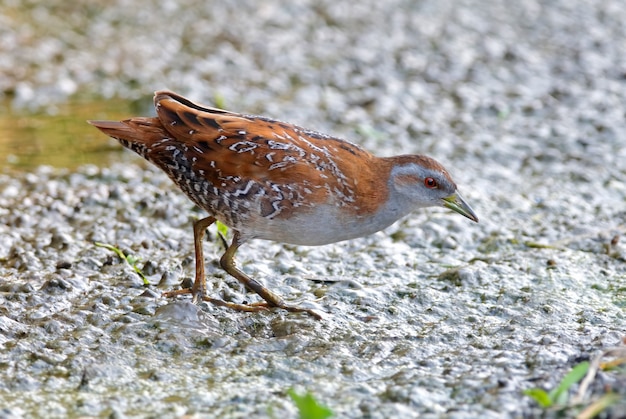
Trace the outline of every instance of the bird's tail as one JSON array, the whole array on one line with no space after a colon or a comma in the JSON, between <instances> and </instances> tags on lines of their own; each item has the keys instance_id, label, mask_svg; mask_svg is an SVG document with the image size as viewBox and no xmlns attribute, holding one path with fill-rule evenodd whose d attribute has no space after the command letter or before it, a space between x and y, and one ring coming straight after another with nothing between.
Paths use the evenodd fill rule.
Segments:
<instances>
[{"instance_id":1,"label":"bird's tail","mask_svg":"<svg viewBox=\"0 0 626 419\"><path fill-rule=\"evenodd\" d=\"M158 118L144 117L136 117L128 120L118 121L92 120L86 121L100 130L107 135L118 140L124 146L134 151L143 157L148 158L148 154L153 143L169 136L163 127Z\"/></svg>"}]
</instances>

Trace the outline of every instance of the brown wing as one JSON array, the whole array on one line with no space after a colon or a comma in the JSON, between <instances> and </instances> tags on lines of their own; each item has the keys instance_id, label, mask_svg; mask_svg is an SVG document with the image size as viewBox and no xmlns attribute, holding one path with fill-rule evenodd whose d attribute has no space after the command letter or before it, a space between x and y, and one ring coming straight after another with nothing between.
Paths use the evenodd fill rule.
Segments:
<instances>
[{"instance_id":1,"label":"brown wing","mask_svg":"<svg viewBox=\"0 0 626 419\"><path fill-rule=\"evenodd\" d=\"M362 171L363 164L370 161L373 156L356 145L328 136L303 129L294 125L262 117L238 114L217 109L198 106L171 92L156 92L155 103L158 116L166 130L175 138L191 147L203 157L197 161L197 167L207 170L213 169L205 166L212 161L216 162L222 174L258 180L269 178L276 182L298 182L306 179L310 182L326 183L326 176L333 175L340 180L345 180Z\"/></svg>"},{"instance_id":2,"label":"brown wing","mask_svg":"<svg viewBox=\"0 0 626 419\"><path fill-rule=\"evenodd\" d=\"M386 193L386 186L382 181L384 174L374 172L373 155L351 143L285 123L261 117L238 114L218 109L199 106L176 94L162 91L155 94L156 118L135 118L120 122L95 121L91 123L126 146L153 162L167 173L182 190L197 204L211 213L220 216L231 226L236 225L237 219L249 212L255 212L264 217L289 216L297 207L300 212L317 203L329 203L340 206L347 206L355 212L372 212ZM257 208L243 208L252 201Z\"/></svg>"}]
</instances>

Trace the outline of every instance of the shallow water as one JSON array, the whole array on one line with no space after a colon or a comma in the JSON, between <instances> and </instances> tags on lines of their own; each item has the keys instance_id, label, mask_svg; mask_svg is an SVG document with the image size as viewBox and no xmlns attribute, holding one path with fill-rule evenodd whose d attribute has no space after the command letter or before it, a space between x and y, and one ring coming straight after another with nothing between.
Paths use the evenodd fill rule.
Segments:
<instances>
[{"instance_id":1,"label":"shallow water","mask_svg":"<svg viewBox=\"0 0 626 419\"><path fill-rule=\"evenodd\" d=\"M142 111L132 100L114 99L85 99L73 98L67 102L61 103L35 111L14 106L6 99L0 106L0 170L10 170L14 172L30 171L40 165L45 165L73 170L82 165L91 164L105 167L121 159L126 159L117 143L99 134L86 121L90 119L123 119L142 112L150 113L148 97L144 102Z\"/></svg>"}]
</instances>

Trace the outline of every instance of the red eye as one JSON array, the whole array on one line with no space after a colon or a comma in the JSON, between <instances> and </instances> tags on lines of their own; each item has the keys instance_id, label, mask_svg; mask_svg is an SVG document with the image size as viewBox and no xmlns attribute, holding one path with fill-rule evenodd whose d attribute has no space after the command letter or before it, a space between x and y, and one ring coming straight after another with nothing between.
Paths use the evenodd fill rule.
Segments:
<instances>
[{"instance_id":1,"label":"red eye","mask_svg":"<svg viewBox=\"0 0 626 419\"><path fill-rule=\"evenodd\" d=\"M428 177L424 179L424 184L427 188L432 189L437 188L438 186L437 182L432 177Z\"/></svg>"}]
</instances>

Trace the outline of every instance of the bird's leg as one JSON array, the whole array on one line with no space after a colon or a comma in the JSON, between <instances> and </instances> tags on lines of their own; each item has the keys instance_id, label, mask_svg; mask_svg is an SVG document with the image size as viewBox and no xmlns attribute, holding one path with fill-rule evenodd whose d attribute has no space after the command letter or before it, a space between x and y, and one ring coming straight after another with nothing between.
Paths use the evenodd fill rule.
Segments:
<instances>
[{"instance_id":1,"label":"bird's leg","mask_svg":"<svg viewBox=\"0 0 626 419\"><path fill-rule=\"evenodd\" d=\"M237 267L234 258L236 252L242 243L239 232L235 232L233 240L231 244L221 258L220 263L221 267L229 274L238 280L248 288L256 293L265 300L265 303L259 303L252 305L246 307L277 307L292 312L305 312L311 315L317 319L322 319L321 315L313 310L287 305L282 298L246 274Z\"/></svg>"},{"instance_id":2,"label":"bird's leg","mask_svg":"<svg viewBox=\"0 0 626 419\"><path fill-rule=\"evenodd\" d=\"M196 221L193 223L194 236L195 262L195 279L192 287L179 290L168 291L163 294L163 296L168 297L185 294L192 294L194 304L206 297L206 292L207 288L204 267L203 244L203 239L207 228L217 220L214 217L210 216Z\"/></svg>"},{"instance_id":3,"label":"bird's leg","mask_svg":"<svg viewBox=\"0 0 626 419\"><path fill-rule=\"evenodd\" d=\"M207 293L207 289L204 264L203 245L203 241L207 228L217 220L214 217L211 216L198 220L193 224L194 238L195 262L195 279L191 291L193 297L192 302L197 303L206 297Z\"/></svg>"},{"instance_id":4,"label":"bird's leg","mask_svg":"<svg viewBox=\"0 0 626 419\"><path fill-rule=\"evenodd\" d=\"M253 312L266 310L270 307L277 307L293 312L306 312L318 319L322 319L320 315L312 310L287 305L282 298L248 276L235 266L234 255L241 244L239 233L235 232L233 240L220 260L220 264L225 271L263 298L266 302L250 304L238 304L212 298L207 296L207 287L204 267L203 240L206 230L216 219L210 216L195 222L193 226L194 232L195 264L195 280L192 287L163 293L163 297L171 297L186 294L192 294L192 302L206 301L216 305L242 311Z\"/></svg>"},{"instance_id":5,"label":"bird's leg","mask_svg":"<svg viewBox=\"0 0 626 419\"><path fill-rule=\"evenodd\" d=\"M198 220L193 224L195 257L195 279L192 287L183 289L170 291L163 293L163 297L171 297L186 294L192 294L192 302L196 304L202 301L206 301L216 305L223 306L242 311L257 311L266 310L266 308L261 306L258 307L226 302L222 300L212 298L207 296L207 289L205 273L203 249L203 239L207 228L217 220L214 217L211 216Z\"/></svg>"}]
</instances>

